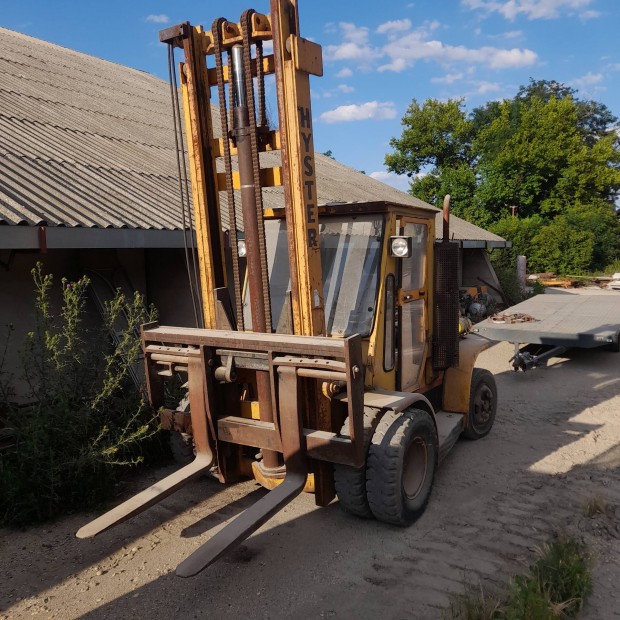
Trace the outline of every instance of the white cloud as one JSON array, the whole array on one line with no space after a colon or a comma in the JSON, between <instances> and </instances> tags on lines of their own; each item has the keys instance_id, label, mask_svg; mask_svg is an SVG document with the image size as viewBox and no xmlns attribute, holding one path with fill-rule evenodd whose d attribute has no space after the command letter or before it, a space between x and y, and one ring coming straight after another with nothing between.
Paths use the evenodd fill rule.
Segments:
<instances>
[{"instance_id":1,"label":"white cloud","mask_svg":"<svg viewBox=\"0 0 620 620\"><path fill-rule=\"evenodd\" d=\"M409 19L405 18L406 19L388 21L378 26L376 30L377 34L384 34L392 32L401 32L405 31L410 30L411 26L411 22Z\"/></svg>"},{"instance_id":2,"label":"white cloud","mask_svg":"<svg viewBox=\"0 0 620 620\"><path fill-rule=\"evenodd\" d=\"M411 180L407 175L399 175L393 172L381 171L370 172L369 176L386 184L406 192L409 188Z\"/></svg>"},{"instance_id":3,"label":"white cloud","mask_svg":"<svg viewBox=\"0 0 620 620\"><path fill-rule=\"evenodd\" d=\"M381 55L381 52L373 48L368 42L369 29L364 26L359 27L348 22L340 22L338 26L342 35L343 42L337 45L329 45L325 46L325 58L328 60L354 60L363 64L372 62L377 55Z\"/></svg>"},{"instance_id":4,"label":"white cloud","mask_svg":"<svg viewBox=\"0 0 620 620\"><path fill-rule=\"evenodd\" d=\"M477 84L477 94L481 95L486 94L492 92L496 92L500 91L502 87L498 83L492 82L482 81Z\"/></svg>"},{"instance_id":5,"label":"white cloud","mask_svg":"<svg viewBox=\"0 0 620 620\"><path fill-rule=\"evenodd\" d=\"M361 104L356 104L340 106L332 110L327 111L321 114L320 119L327 123L347 122L351 121L370 120L387 120L395 118L397 113L394 102L385 102L371 101Z\"/></svg>"},{"instance_id":6,"label":"white cloud","mask_svg":"<svg viewBox=\"0 0 620 620\"><path fill-rule=\"evenodd\" d=\"M537 55L533 50L515 48L508 50L499 49L490 47L484 47L477 51L479 56L486 59L481 62L487 62L491 68L509 68L529 66L535 63L537 59Z\"/></svg>"},{"instance_id":7,"label":"white cloud","mask_svg":"<svg viewBox=\"0 0 620 620\"><path fill-rule=\"evenodd\" d=\"M446 84L451 84L457 81L462 79L465 75L462 73L451 73L446 75L442 77L431 78L431 83Z\"/></svg>"},{"instance_id":8,"label":"white cloud","mask_svg":"<svg viewBox=\"0 0 620 620\"><path fill-rule=\"evenodd\" d=\"M540 19L554 19L560 17L562 12L570 13L580 9L588 7L592 2L592 0L461 0L461 4L473 10L481 10L487 14L498 13L510 21L521 15L525 15L529 20ZM584 13L591 13L589 10Z\"/></svg>"},{"instance_id":9,"label":"white cloud","mask_svg":"<svg viewBox=\"0 0 620 620\"><path fill-rule=\"evenodd\" d=\"M375 32L387 35L387 43L382 46L372 45L369 39L369 29L345 21L338 24L342 39L342 43L325 46L325 57L327 61L347 61L364 70L374 67L380 72L390 71L401 72L410 67L420 60L434 61L446 66L459 62L474 64L483 64L495 69L500 69L530 66L538 60L537 54L532 50L519 48L505 49L489 46L478 48L449 45L437 40L430 39L431 34L442 25L437 21L427 21L411 32L411 22L407 19L386 22L378 27ZM340 77L348 76L349 69L344 69ZM481 2L484 0L466 0L470 2Z\"/></svg>"},{"instance_id":10,"label":"white cloud","mask_svg":"<svg viewBox=\"0 0 620 620\"><path fill-rule=\"evenodd\" d=\"M387 71L400 72L407 68L408 64L403 58L396 58L390 63L385 64L378 67L378 71L381 72Z\"/></svg>"},{"instance_id":11,"label":"white cloud","mask_svg":"<svg viewBox=\"0 0 620 620\"><path fill-rule=\"evenodd\" d=\"M492 39L496 39L507 40L521 38L523 35L523 31L519 30L515 30L513 31L509 31L494 35L488 35L488 38Z\"/></svg>"},{"instance_id":12,"label":"white cloud","mask_svg":"<svg viewBox=\"0 0 620 620\"><path fill-rule=\"evenodd\" d=\"M371 61L378 55L371 47L359 45L356 43L350 42L346 42L338 45L329 45L325 47L326 58L329 60L343 60L348 61L352 60L357 61Z\"/></svg>"},{"instance_id":13,"label":"white cloud","mask_svg":"<svg viewBox=\"0 0 620 620\"><path fill-rule=\"evenodd\" d=\"M166 24L169 22L169 18L167 15L163 14L150 14L145 18L147 22L149 22L159 24Z\"/></svg>"},{"instance_id":14,"label":"white cloud","mask_svg":"<svg viewBox=\"0 0 620 620\"><path fill-rule=\"evenodd\" d=\"M353 75L353 71L349 68L347 67L343 67L336 75L336 77L341 78L347 78L352 76Z\"/></svg>"},{"instance_id":15,"label":"white cloud","mask_svg":"<svg viewBox=\"0 0 620 620\"><path fill-rule=\"evenodd\" d=\"M337 88L340 92L345 93L351 93L355 91L355 88L346 84L339 84Z\"/></svg>"},{"instance_id":16,"label":"white cloud","mask_svg":"<svg viewBox=\"0 0 620 620\"><path fill-rule=\"evenodd\" d=\"M433 60L443 64L462 62L486 64L492 68L498 69L528 66L534 64L537 59L537 55L534 51L527 49L503 49L487 46L479 48L467 48L463 46L457 46L447 45L437 40L426 40L417 32L413 32L387 44L384 48L385 53L391 58L393 62L380 66L378 71L401 71L420 60Z\"/></svg>"},{"instance_id":17,"label":"white cloud","mask_svg":"<svg viewBox=\"0 0 620 620\"><path fill-rule=\"evenodd\" d=\"M595 73L589 72L582 77L572 80L569 84L572 86L582 89L586 87L591 86L598 83L602 81L604 76L600 73Z\"/></svg>"},{"instance_id":18,"label":"white cloud","mask_svg":"<svg viewBox=\"0 0 620 620\"><path fill-rule=\"evenodd\" d=\"M355 24L346 22L340 22L339 26L343 35L344 40L356 44L361 45L368 42L369 29L366 27L357 27Z\"/></svg>"}]
</instances>

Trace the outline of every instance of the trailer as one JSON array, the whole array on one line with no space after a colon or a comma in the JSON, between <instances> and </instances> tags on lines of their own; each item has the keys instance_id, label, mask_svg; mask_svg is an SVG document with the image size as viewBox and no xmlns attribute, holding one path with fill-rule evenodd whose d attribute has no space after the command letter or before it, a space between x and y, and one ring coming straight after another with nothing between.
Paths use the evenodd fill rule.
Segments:
<instances>
[{"instance_id":1,"label":"trailer","mask_svg":"<svg viewBox=\"0 0 620 620\"><path fill-rule=\"evenodd\" d=\"M591 292L577 290L573 292L554 291L533 297L488 318L476 325L476 332L490 340L512 342L516 350L510 361L514 370L526 370L545 365L550 358L558 356L572 348L604 348L618 352L620 340L620 294L603 291Z\"/></svg>"}]
</instances>

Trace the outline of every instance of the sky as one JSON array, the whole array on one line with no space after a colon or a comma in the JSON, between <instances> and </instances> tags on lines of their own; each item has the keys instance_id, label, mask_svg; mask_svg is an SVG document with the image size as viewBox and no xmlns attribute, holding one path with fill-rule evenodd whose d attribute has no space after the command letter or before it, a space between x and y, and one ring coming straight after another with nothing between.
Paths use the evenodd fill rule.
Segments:
<instances>
[{"instance_id":1,"label":"sky","mask_svg":"<svg viewBox=\"0 0 620 620\"><path fill-rule=\"evenodd\" d=\"M386 172L383 159L390 150L389 140L402 134L401 119L412 100L462 98L468 111L487 102L511 97L532 79L555 80L578 90L578 97L604 102L614 115L620 116L620 0L359 0L298 0L301 35L323 45L324 76L311 78L315 150L319 152L331 151L337 160L401 189L408 189L408 179ZM247 7L266 14L269 10L269 0L227 0L220 2L200 0L105 0L20 0L1 0L0 25L57 44L145 71L167 80L166 47L158 41L158 30L183 21L207 27L219 16L236 22ZM272 86L268 91L271 111L276 109Z\"/></svg>"}]
</instances>

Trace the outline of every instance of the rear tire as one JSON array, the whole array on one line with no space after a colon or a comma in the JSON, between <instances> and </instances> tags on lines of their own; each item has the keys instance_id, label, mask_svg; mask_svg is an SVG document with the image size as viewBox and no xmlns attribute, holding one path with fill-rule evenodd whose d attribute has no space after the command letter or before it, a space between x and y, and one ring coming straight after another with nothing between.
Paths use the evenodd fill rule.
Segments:
<instances>
[{"instance_id":1,"label":"rear tire","mask_svg":"<svg viewBox=\"0 0 620 620\"><path fill-rule=\"evenodd\" d=\"M490 431L493 425L495 419L497 407L497 389L494 377L488 370L474 367L471 381L469 407L467 426L461 435L472 440L476 440L486 436Z\"/></svg>"},{"instance_id":2,"label":"rear tire","mask_svg":"<svg viewBox=\"0 0 620 620\"><path fill-rule=\"evenodd\" d=\"M366 490L369 504L373 515L381 521L402 526L410 525L423 513L430 497L438 460L438 441L436 429L432 415L427 411L411 408L399 414L387 413L382 419L373 435L368 457Z\"/></svg>"},{"instance_id":3,"label":"rear tire","mask_svg":"<svg viewBox=\"0 0 620 620\"><path fill-rule=\"evenodd\" d=\"M334 473L335 486L340 505L345 511L361 518L370 519L374 517L368 502L366 490L366 468L369 449L378 418L377 411L366 407L364 413L364 430L363 441L365 458L363 466L358 469L345 465L335 464ZM341 435L349 435L348 418L341 429Z\"/></svg>"}]
</instances>

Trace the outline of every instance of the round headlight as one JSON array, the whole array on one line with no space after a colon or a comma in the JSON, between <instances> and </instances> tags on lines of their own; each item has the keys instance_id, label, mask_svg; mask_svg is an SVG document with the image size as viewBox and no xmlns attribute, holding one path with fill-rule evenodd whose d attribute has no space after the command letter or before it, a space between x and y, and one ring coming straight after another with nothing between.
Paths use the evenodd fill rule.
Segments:
<instances>
[{"instance_id":1,"label":"round headlight","mask_svg":"<svg viewBox=\"0 0 620 620\"><path fill-rule=\"evenodd\" d=\"M407 257L408 253L408 244L406 238L396 238L392 239L392 243L391 247L393 256L401 258Z\"/></svg>"},{"instance_id":2,"label":"round headlight","mask_svg":"<svg viewBox=\"0 0 620 620\"><path fill-rule=\"evenodd\" d=\"M242 258L246 257L247 253L246 244L244 240L239 240L237 246L238 244L238 257Z\"/></svg>"}]
</instances>

